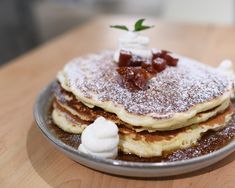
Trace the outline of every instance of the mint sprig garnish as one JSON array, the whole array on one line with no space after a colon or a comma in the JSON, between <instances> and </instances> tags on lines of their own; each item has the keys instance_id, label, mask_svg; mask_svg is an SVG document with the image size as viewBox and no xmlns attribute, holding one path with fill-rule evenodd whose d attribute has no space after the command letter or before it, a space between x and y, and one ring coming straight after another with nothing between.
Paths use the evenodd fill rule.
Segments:
<instances>
[{"instance_id":1,"label":"mint sprig garnish","mask_svg":"<svg viewBox=\"0 0 235 188\"><path fill-rule=\"evenodd\" d=\"M123 30L129 31L128 27L124 25L112 25L109 27Z\"/></svg>"},{"instance_id":2,"label":"mint sprig garnish","mask_svg":"<svg viewBox=\"0 0 235 188\"><path fill-rule=\"evenodd\" d=\"M135 32L138 32L148 29L155 27L152 25L153 26L143 25L143 21L144 23L145 19L139 19L139 20L135 22L134 26L134 30L131 31ZM123 25L112 25L109 27L119 29L127 31L130 31L130 30L127 26Z\"/></svg>"},{"instance_id":3,"label":"mint sprig garnish","mask_svg":"<svg viewBox=\"0 0 235 188\"><path fill-rule=\"evenodd\" d=\"M145 19L140 19L135 23L134 27L134 29L135 27L134 32L136 32L144 30L149 29L155 26L152 25L152 26L143 25L143 21L144 23Z\"/></svg>"}]
</instances>

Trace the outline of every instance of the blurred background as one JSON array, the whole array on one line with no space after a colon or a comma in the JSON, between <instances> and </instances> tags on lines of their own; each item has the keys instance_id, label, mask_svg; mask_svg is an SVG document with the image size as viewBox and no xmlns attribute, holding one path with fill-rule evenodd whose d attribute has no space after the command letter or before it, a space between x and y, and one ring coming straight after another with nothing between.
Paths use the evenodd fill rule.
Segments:
<instances>
[{"instance_id":1,"label":"blurred background","mask_svg":"<svg viewBox=\"0 0 235 188\"><path fill-rule=\"evenodd\" d=\"M200 24L210 24L231 25L235 24L235 0L146 0L142 1L132 0L0 0L0 66L12 59L41 44L75 27L79 26L100 15L107 15L111 14L120 15L131 15L150 16L165 20L177 22L186 22Z\"/></svg>"}]
</instances>

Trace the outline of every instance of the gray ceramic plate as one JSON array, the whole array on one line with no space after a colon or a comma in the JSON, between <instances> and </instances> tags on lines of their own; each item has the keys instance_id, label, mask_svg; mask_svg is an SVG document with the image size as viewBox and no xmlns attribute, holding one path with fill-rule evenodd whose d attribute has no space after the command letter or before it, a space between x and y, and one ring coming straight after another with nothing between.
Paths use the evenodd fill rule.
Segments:
<instances>
[{"instance_id":1,"label":"gray ceramic plate","mask_svg":"<svg viewBox=\"0 0 235 188\"><path fill-rule=\"evenodd\" d=\"M34 109L34 114L36 121L37 125L45 137L54 145L67 156L81 164L94 169L104 172L112 174L133 177L161 177L168 176L177 175L197 170L208 166L219 161L227 156L232 153L235 149L235 140L221 149L206 155L186 160L174 162L148 163L122 161L118 160L104 159L97 158L80 152L71 146L67 145L56 137L49 128L47 123L48 117L48 112L51 102L52 98L51 91L52 83L44 89L39 95L36 101Z\"/></svg>"}]
</instances>

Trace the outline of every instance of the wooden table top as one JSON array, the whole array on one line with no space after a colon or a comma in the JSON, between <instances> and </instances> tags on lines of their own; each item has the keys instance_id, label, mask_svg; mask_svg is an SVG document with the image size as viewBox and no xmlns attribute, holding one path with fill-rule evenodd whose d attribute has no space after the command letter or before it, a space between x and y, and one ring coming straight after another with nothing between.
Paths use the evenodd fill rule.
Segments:
<instances>
[{"instance_id":1,"label":"wooden table top","mask_svg":"<svg viewBox=\"0 0 235 188\"><path fill-rule=\"evenodd\" d=\"M43 136L35 126L32 109L37 95L44 86L54 79L57 71L61 69L66 62L76 56L99 51L103 49L116 47L116 38L123 32L109 28L109 24L128 23L133 23L134 19L123 17L100 17L47 43L32 51L18 58L0 69L0 187L14 187L21 188L32 187L37 188L46 187L82 187L86 188L91 187L158 187L164 188L213 187L235 187L235 153L218 163L205 169L192 173L181 176L147 180L137 179L131 179L109 175L94 171L76 163L68 158L52 146ZM155 28L145 32L151 39L151 45L159 48L171 50L179 53L199 60L215 66L224 58L229 58L235 62L235 27L224 26L179 24L163 22L150 19L149 23L155 24Z\"/></svg>"}]
</instances>

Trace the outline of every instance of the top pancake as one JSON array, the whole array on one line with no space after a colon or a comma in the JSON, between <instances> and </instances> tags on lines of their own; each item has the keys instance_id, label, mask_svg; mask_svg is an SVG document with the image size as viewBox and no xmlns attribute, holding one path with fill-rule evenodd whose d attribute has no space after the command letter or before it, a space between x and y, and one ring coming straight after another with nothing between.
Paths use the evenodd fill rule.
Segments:
<instances>
[{"instance_id":1,"label":"top pancake","mask_svg":"<svg viewBox=\"0 0 235 188\"><path fill-rule=\"evenodd\" d=\"M199 63L194 60L172 54L179 59L177 67L167 67L163 72L159 73L149 81L148 89L134 92L122 87L118 82L119 75L116 71L117 65L112 60L113 52L104 52L99 54L88 56L84 58L78 58L73 60L65 66L63 70L59 73L57 78L64 89L73 93L77 99L91 108L97 106L107 111L114 113L123 121L135 126L143 126L155 128L165 127L184 122L193 117L198 113L215 107L228 100L232 92L232 84L228 78L220 74L214 69Z\"/></svg>"}]
</instances>

